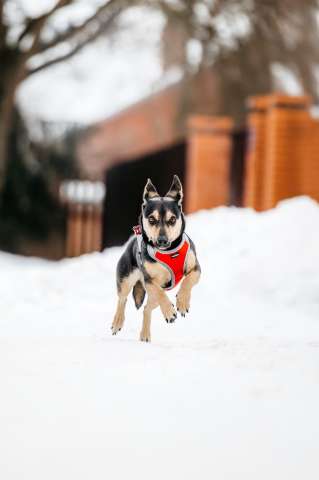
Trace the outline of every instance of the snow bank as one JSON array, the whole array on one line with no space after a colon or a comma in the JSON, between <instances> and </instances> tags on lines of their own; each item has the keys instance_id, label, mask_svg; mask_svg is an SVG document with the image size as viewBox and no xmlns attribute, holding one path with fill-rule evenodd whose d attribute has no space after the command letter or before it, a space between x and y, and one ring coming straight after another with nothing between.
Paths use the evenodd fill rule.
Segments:
<instances>
[{"instance_id":1,"label":"snow bank","mask_svg":"<svg viewBox=\"0 0 319 480\"><path fill-rule=\"evenodd\" d=\"M318 403L319 399L318 365L319 355L319 205L308 198L297 198L281 203L275 210L261 214L233 208L222 208L200 212L188 218L188 233L195 240L203 270L202 281L194 290L190 314L186 319L179 317L175 324L167 325L157 310L154 315L151 345L137 342L142 316L129 300L125 328L117 337L111 337L110 327L115 306L114 270L121 248L55 263L0 254L1 317L0 322L0 370L1 386L0 409L0 477L6 480L26 478L39 479L106 479L148 478L205 479L318 479L319 469L316 439L319 433Z\"/></svg>"}]
</instances>

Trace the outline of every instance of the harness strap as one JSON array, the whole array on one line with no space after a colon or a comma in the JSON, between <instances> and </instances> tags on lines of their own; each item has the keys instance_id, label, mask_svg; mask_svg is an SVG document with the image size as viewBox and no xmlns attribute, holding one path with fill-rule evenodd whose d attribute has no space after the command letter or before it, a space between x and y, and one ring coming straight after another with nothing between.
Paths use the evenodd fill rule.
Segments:
<instances>
[{"instance_id":1,"label":"harness strap","mask_svg":"<svg viewBox=\"0 0 319 480\"><path fill-rule=\"evenodd\" d=\"M171 279L169 285L165 289L169 290L176 286L184 276L186 261L190 246L190 242L188 237L185 232L179 246L171 250L162 251L148 244L147 247L148 254L157 262L161 264L169 271ZM136 237L138 249L137 262L141 268L142 262L142 241L143 243L142 229L141 225L133 226L133 231Z\"/></svg>"},{"instance_id":2,"label":"harness strap","mask_svg":"<svg viewBox=\"0 0 319 480\"><path fill-rule=\"evenodd\" d=\"M138 249L138 250L141 255L142 247L141 249L142 245L143 238L142 235L142 230L141 225L135 225L137 226L133 226L133 231L137 239Z\"/></svg>"},{"instance_id":3,"label":"harness strap","mask_svg":"<svg viewBox=\"0 0 319 480\"><path fill-rule=\"evenodd\" d=\"M162 265L167 269L170 274L171 279L169 285L164 289L169 290L177 286L185 274L185 270L186 262L190 246L190 243L187 235L184 232L182 240L178 247L168 250L163 251L154 247L150 245L147 245L147 250L150 256L156 261Z\"/></svg>"},{"instance_id":4,"label":"harness strap","mask_svg":"<svg viewBox=\"0 0 319 480\"><path fill-rule=\"evenodd\" d=\"M142 241L143 243L142 229L141 225L135 225L137 226L133 226L133 231L135 236L137 240L138 251L137 258L136 258L139 268L141 268L142 264Z\"/></svg>"}]
</instances>

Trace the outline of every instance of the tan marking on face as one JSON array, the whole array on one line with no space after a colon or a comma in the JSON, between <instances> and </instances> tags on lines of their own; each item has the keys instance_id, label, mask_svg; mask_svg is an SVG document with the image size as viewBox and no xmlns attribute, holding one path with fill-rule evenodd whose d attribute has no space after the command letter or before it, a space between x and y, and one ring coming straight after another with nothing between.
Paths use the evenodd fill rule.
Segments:
<instances>
[{"instance_id":1,"label":"tan marking on face","mask_svg":"<svg viewBox=\"0 0 319 480\"><path fill-rule=\"evenodd\" d=\"M181 233L182 226L182 222L181 215L178 219L176 216L176 222L174 225L166 225L165 227L165 231L167 235L168 239L171 243L177 238L178 238ZM166 215L166 219L164 220L168 221L174 216L175 216L172 212L167 212Z\"/></svg>"},{"instance_id":2,"label":"tan marking on face","mask_svg":"<svg viewBox=\"0 0 319 480\"><path fill-rule=\"evenodd\" d=\"M169 221L172 217L174 217L176 216L172 213L174 212L167 211L165 215L165 221Z\"/></svg>"},{"instance_id":3,"label":"tan marking on face","mask_svg":"<svg viewBox=\"0 0 319 480\"><path fill-rule=\"evenodd\" d=\"M168 241L172 243L175 239L179 237L182 227L182 220L181 215L178 219L176 216L176 221L175 225L167 225L166 221L167 222L173 217L175 217L174 213L170 211L166 211L164 219L165 223L164 228L165 234L167 237ZM143 226L146 233L149 239L155 244L157 241L160 229L160 225L150 225L148 218L143 217ZM158 210L154 210L149 216L153 216L158 222L160 219L160 214Z\"/></svg>"},{"instance_id":4,"label":"tan marking on face","mask_svg":"<svg viewBox=\"0 0 319 480\"><path fill-rule=\"evenodd\" d=\"M146 271L151 278L153 282L157 285L162 287L163 286L167 284L170 280L170 274L166 268L158 262L154 263L146 261L144 265Z\"/></svg>"},{"instance_id":5,"label":"tan marking on face","mask_svg":"<svg viewBox=\"0 0 319 480\"><path fill-rule=\"evenodd\" d=\"M159 233L160 227L156 225L150 225L150 224L147 218L143 217L142 221L144 230L145 231L148 238L150 240L155 244L157 240ZM156 216L152 214L154 217Z\"/></svg>"}]
</instances>

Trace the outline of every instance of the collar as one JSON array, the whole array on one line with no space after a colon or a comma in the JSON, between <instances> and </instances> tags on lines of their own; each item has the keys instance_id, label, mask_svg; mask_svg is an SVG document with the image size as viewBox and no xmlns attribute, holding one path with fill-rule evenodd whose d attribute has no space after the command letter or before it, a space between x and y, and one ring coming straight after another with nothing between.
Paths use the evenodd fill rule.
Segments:
<instances>
[{"instance_id":1,"label":"collar","mask_svg":"<svg viewBox=\"0 0 319 480\"><path fill-rule=\"evenodd\" d=\"M178 245L172 248L165 250L160 249L148 243L147 246L147 250L150 255L150 256L154 258L157 253L160 253L162 255L171 255L179 251L183 244L184 244L185 240L189 240L185 232L179 237L180 239L181 240L177 239L178 243ZM174 240L173 244L176 242Z\"/></svg>"},{"instance_id":2,"label":"collar","mask_svg":"<svg viewBox=\"0 0 319 480\"><path fill-rule=\"evenodd\" d=\"M146 245L147 249L155 253L158 252L169 255L175 252L180 249L184 242L188 237L185 232L184 232L172 242L173 247L168 250L162 250L156 247L150 243L143 228L141 224L139 224L132 227L133 232L137 239L138 249L141 254L142 248L142 241Z\"/></svg>"},{"instance_id":3,"label":"collar","mask_svg":"<svg viewBox=\"0 0 319 480\"><path fill-rule=\"evenodd\" d=\"M136 236L137 240L139 253L141 253L142 247L142 241L146 246L148 251L154 253L160 252L161 254L165 254L169 255L179 250L183 244L185 240L189 240L187 234L184 232L176 239L172 242L173 247L168 250L162 250L151 244L150 244L148 239L141 224L132 227L135 236Z\"/></svg>"}]
</instances>

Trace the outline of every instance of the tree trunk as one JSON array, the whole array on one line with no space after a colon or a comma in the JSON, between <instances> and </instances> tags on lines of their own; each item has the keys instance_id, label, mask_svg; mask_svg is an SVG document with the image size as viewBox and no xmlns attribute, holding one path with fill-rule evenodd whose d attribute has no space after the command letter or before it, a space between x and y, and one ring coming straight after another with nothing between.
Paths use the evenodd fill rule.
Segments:
<instances>
[{"instance_id":1,"label":"tree trunk","mask_svg":"<svg viewBox=\"0 0 319 480\"><path fill-rule=\"evenodd\" d=\"M2 190L5 180L6 170L8 159L8 153L9 136L11 132L12 128L12 124L14 107L14 98L10 96L6 96L6 97L0 100L0 194Z\"/></svg>"},{"instance_id":2,"label":"tree trunk","mask_svg":"<svg viewBox=\"0 0 319 480\"><path fill-rule=\"evenodd\" d=\"M271 61L265 43L256 35L248 41L242 44L239 48L224 55L217 61L213 69L217 76L220 89L220 110L217 114L230 116L234 119L236 127L241 127L245 124L246 114L246 101L249 96L270 93L272 90Z\"/></svg>"},{"instance_id":3,"label":"tree trunk","mask_svg":"<svg viewBox=\"0 0 319 480\"><path fill-rule=\"evenodd\" d=\"M0 78L0 199L5 180L9 151L8 153L9 137L12 131L13 125L15 97L16 92L23 71L17 61L17 56L11 52L11 58L7 51L0 57L0 63L3 68L3 74Z\"/></svg>"}]
</instances>

